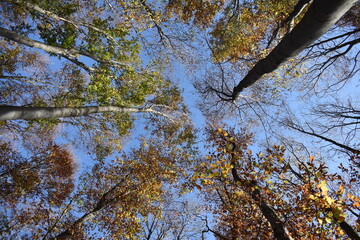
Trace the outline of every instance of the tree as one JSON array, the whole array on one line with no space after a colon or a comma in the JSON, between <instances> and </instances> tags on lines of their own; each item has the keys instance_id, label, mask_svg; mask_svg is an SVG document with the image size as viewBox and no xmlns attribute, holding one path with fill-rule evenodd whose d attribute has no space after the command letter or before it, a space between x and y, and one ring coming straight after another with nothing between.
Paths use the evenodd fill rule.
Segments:
<instances>
[{"instance_id":1,"label":"tree","mask_svg":"<svg viewBox=\"0 0 360 240\"><path fill-rule=\"evenodd\" d=\"M204 213L203 207L198 203L191 201L191 197L182 196L175 192L173 195L165 196L163 207L160 211L153 214L145 221L145 230L144 239L150 240L153 239L161 240L166 239L200 239L202 234L204 227L199 216Z\"/></svg>"},{"instance_id":2,"label":"tree","mask_svg":"<svg viewBox=\"0 0 360 240\"><path fill-rule=\"evenodd\" d=\"M309 113L309 121L307 118L303 124L301 120L290 117L290 114L282 121L286 126L299 132L323 141L328 145L330 144L330 149L334 149L339 152L343 152L350 156L357 156L359 153L359 149L357 145L358 115L357 107L350 101L346 104L343 103L338 100L336 103L317 104Z\"/></svg>"},{"instance_id":3,"label":"tree","mask_svg":"<svg viewBox=\"0 0 360 240\"><path fill-rule=\"evenodd\" d=\"M52 142L48 143L42 142L40 149L36 149L34 154L27 158L18 152L8 143L1 144L1 153L0 157L1 165L1 175L0 179L1 183L1 213L4 217L1 221L1 236L12 236L17 229L27 225L34 225L33 232L41 226L36 226L42 218L44 221L49 215L48 209L52 208L55 209L60 208L73 193L75 186L75 173L77 169L77 163L67 146L60 146ZM28 234L25 230L23 234ZM41 140L38 137L37 141Z\"/></svg>"},{"instance_id":4,"label":"tree","mask_svg":"<svg viewBox=\"0 0 360 240\"><path fill-rule=\"evenodd\" d=\"M120 239L205 238L211 233L216 239L303 239L344 238L359 239L359 158L357 141L356 90L357 83L350 79L358 72L359 4L353 0L328 1L320 0L281 1L277 0L218 0L204 1L190 0L158 1L135 0L129 1L111 0L99 1L7 0L0 2L2 24L0 28L0 129L0 164L2 191L1 236L7 238L79 239L102 238ZM203 101L199 107L208 122L220 122L218 127L199 126L200 130L194 130L190 117L199 125L198 121L184 102L194 107L194 93L182 93L182 82L194 81ZM320 147L310 136L329 142L346 154ZM356 100L351 105L341 104L352 98ZM225 129L221 127L224 121L233 126ZM188 201L182 194L192 190ZM329 97L343 100L333 104ZM341 91L337 89L342 83L345 87ZM211 152L203 158L203 151ZM353 98L350 93L349 88L355 92Z\"/></svg>"},{"instance_id":5,"label":"tree","mask_svg":"<svg viewBox=\"0 0 360 240\"><path fill-rule=\"evenodd\" d=\"M324 163L315 161L312 155L308 160L296 155L295 161L287 157L283 147L275 146L263 153L259 153L254 156L249 148L251 136L245 133L236 133L232 130L225 130L221 128L210 128L208 134L213 151L201 161L197 171L193 177L195 184L214 205L213 213L219 217L216 228L212 230L219 239L256 239L261 237L281 239L304 238L314 237L319 238L337 238L345 234L352 239L360 239L357 233L358 223L354 229L346 220L346 213L352 213L356 211L358 203L349 204L346 195L356 195L356 190L351 188L351 182L347 182L340 174L330 174ZM330 191L328 186L332 186Z\"/></svg>"},{"instance_id":6,"label":"tree","mask_svg":"<svg viewBox=\"0 0 360 240\"><path fill-rule=\"evenodd\" d=\"M353 1L335 1L331 2L327 1L315 1L311 6L303 18L295 28L287 35L284 38L272 51L266 58L260 60L234 88L232 92L228 93L222 92L220 90L219 95L225 100L232 101L236 100L243 89L251 85L261 78L264 74L269 73L278 68L280 64L295 56L315 40L320 37L348 11L356 1L352 0Z\"/></svg>"},{"instance_id":7,"label":"tree","mask_svg":"<svg viewBox=\"0 0 360 240\"><path fill-rule=\"evenodd\" d=\"M114 149L120 149L122 145L120 139L128 134L136 118L131 113L140 112L160 115L172 122L177 115L186 115L186 110L179 95L179 89L169 81L160 72L160 67L150 64L146 66L140 61L140 45L130 31L130 20L126 18L112 18L110 12L106 14L100 14L108 9L107 3L95 4L81 1L74 3L49 1L45 2L6 1L2 3L7 19L0 31L0 36L5 37L2 42L4 61L1 77L4 91L14 94L2 96L2 120L19 119L35 119L27 123L36 122L52 127L64 123L83 129L94 144L90 144L90 148L98 157L109 155ZM62 60L62 67L58 70L50 69L47 63L43 65L24 60L23 56L45 58L49 56L52 62L55 56ZM27 47L37 48L46 51L48 55L30 53ZM119 7L130 11L130 7L123 2ZM78 117L61 121L58 117ZM9 22L10 17L17 15L19 11L23 13ZM39 65L42 67L41 72L33 68ZM20 69L23 64L27 67L24 72ZM90 112L100 114L88 116ZM37 40L33 39L31 34L36 36ZM49 81L53 86L49 87ZM89 13L84 15L83 11ZM5 124L10 124L8 120Z\"/></svg>"},{"instance_id":8,"label":"tree","mask_svg":"<svg viewBox=\"0 0 360 240\"><path fill-rule=\"evenodd\" d=\"M44 192L47 184L39 184L35 187L40 190L31 195L27 193L15 203L13 198L6 198L3 204L7 205L11 203L13 207L4 209L9 209L5 215L8 223L7 231L1 233L3 237L9 236L51 239L81 239L102 236L122 239L140 237L143 233L143 227L142 223L146 221L150 215L162 214L162 202L178 184L177 180L184 174L186 167L189 163L189 148L177 149L165 148L159 139L148 142L144 141L138 149L134 149L130 152L107 163L99 162L88 172L83 173L79 183L65 195L65 185L57 179L57 183L62 189L57 188L56 184L48 186L50 191ZM62 162L63 172L49 172L49 176L55 180L59 174L64 178L68 177L63 173L71 174L69 167ZM37 177L45 183L49 179L41 175ZM57 194L62 197L61 201L52 200ZM50 154L50 158L61 158L57 151L55 156ZM22 188L31 182L19 182ZM8 155L4 162L13 156ZM31 171L35 174L41 171ZM25 227L29 230L23 232ZM19 171L14 171L19 175Z\"/></svg>"}]
</instances>

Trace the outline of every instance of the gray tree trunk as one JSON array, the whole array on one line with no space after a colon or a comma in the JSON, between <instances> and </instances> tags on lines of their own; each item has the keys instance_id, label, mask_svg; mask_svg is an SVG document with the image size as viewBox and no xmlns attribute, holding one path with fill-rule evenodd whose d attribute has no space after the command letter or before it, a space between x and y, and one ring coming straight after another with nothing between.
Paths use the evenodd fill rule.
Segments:
<instances>
[{"instance_id":1,"label":"gray tree trunk","mask_svg":"<svg viewBox=\"0 0 360 240\"><path fill-rule=\"evenodd\" d=\"M99 113L111 112L116 113L129 113L144 112L165 115L150 108L119 107L115 106L99 106L77 107L30 107L8 106L0 106L0 120L31 119L47 119L51 118L72 117L76 117L85 116L90 114Z\"/></svg>"},{"instance_id":2,"label":"gray tree trunk","mask_svg":"<svg viewBox=\"0 0 360 240\"><path fill-rule=\"evenodd\" d=\"M265 74L273 71L290 58L294 57L309 45L329 30L329 28L335 24L352 6L358 0L314 0L313 3L303 18L288 35L287 34L284 38L273 50L268 56L258 62L239 83L238 85L234 87L232 94L232 100L236 100L238 97L241 91L255 83L258 80Z\"/></svg>"},{"instance_id":3,"label":"gray tree trunk","mask_svg":"<svg viewBox=\"0 0 360 240\"><path fill-rule=\"evenodd\" d=\"M71 58L77 58L79 54L80 55L83 55L81 51L74 49L66 49L58 47L52 46L46 44L29 38L10 30L0 27L0 36L4 37L8 39L27 46L36 48L44 50L44 51L52 53L70 57Z\"/></svg>"},{"instance_id":4,"label":"gray tree trunk","mask_svg":"<svg viewBox=\"0 0 360 240\"><path fill-rule=\"evenodd\" d=\"M16 42L23 45L36 48L41 49L47 52L57 54L73 62L88 71L93 71L95 70L87 66L83 63L77 60L80 55L88 57L100 63L106 64L110 64L116 66L126 67L127 65L123 63L111 60L105 60L93 54L73 48L68 49L49 45L29 38L10 30L0 27L0 36Z\"/></svg>"}]
</instances>

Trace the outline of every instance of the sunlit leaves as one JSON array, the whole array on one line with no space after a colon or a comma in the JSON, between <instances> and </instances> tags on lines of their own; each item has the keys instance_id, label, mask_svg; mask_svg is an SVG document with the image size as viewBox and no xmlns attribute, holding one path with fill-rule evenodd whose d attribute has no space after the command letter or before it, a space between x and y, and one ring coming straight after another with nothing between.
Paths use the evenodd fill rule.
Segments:
<instances>
[{"instance_id":1,"label":"sunlit leaves","mask_svg":"<svg viewBox=\"0 0 360 240\"><path fill-rule=\"evenodd\" d=\"M245 1L237 3L237 6L229 5L224 15L211 32L212 37L212 45L214 48L214 53L213 57L215 61L231 60L236 61L240 59L255 59L264 54L265 53L261 51L266 48L261 46L266 44L266 40L268 32L273 30L287 15L290 12L295 1L261 1Z\"/></svg>"},{"instance_id":2,"label":"sunlit leaves","mask_svg":"<svg viewBox=\"0 0 360 240\"><path fill-rule=\"evenodd\" d=\"M264 227L261 223L269 221L269 217L265 218L259 204L253 197L254 192L258 191L263 200L275 210L275 214L286 220L285 225L293 237L308 237L312 236L326 237L341 236L346 233L337 224L341 223L347 219L347 211L355 209L357 199L351 207L345 203L348 201L345 192L355 191L350 186L345 188L345 183L338 174L330 174L325 164L318 161L315 156L294 163L286 154L284 147L274 146L259 154L253 154L249 148L250 142L250 136L245 133L236 133L233 129L209 128L209 140L212 146L211 151L199 164L195 173L192 177L195 187L204 194L205 198L216 205L212 211L218 218L216 229L220 229L223 237L233 234L238 237L250 239L254 230L261 236L272 236L272 230ZM296 229L290 228L297 225Z\"/></svg>"},{"instance_id":3,"label":"sunlit leaves","mask_svg":"<svg viewBox=\"0 0 360 240\"><path fill-rule=\"evenodd\" d=\"M226 2L223 0L205 1L191 0L175 0L168 3L167 8L170 13L174 13L179 16L182 20L187 22L192 20L196 24L204 26L208 25L213 19L218 12L224 4Z\"/></svg>"}]
</instances>

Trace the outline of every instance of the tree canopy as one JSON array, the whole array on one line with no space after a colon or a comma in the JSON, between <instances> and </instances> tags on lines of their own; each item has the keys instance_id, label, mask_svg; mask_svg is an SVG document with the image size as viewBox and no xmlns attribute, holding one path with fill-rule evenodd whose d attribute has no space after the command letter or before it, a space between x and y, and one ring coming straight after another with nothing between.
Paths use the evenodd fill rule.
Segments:
<instances>
[{"instance_id":1,"label":"tree canopy","mask_svg":"<svg viewBox=\"0 0 360 240\"><path fill-rule=\"evenodd\" d=\"M360 205L359 84L360 2L355 0L209 0L205 1L191 0L156 1L136 0L73 1L34 0L2 0L0 4L0 171L1 195L0 219L1 239L203 239L360 239Z\"/></svg>"}]
</instances>

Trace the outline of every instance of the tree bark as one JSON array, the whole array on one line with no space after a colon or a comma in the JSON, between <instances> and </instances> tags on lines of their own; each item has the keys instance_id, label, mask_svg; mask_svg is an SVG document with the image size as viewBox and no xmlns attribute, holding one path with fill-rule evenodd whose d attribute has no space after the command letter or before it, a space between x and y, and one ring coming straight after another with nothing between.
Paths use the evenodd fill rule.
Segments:
<instances>
[{"instance_id":1,"label":"tree bark","mask_svg":"<svg viewBox=\"0 0 360 240\"><path fill-rule=\"evenodd\" d=\"M15 0L16 4L23 5L30 10L38 13L42 14L47 17L55 20L60 21L66 22L74 26L75 28L80 29L80 25L98 32L102 34L108 39L114 43L118 42L109 34L105 31L90 24L84 22L80 22L76 21L76 22L66 18L64 18L50 11L46 10L35 4L33 4L29 2L25 2L21 0Z\"/></svg>"},{"instance_id":2,"label":"tree bark","mask_svg":"<svg viewBox=\"0 0 360 240\"><path fill-rule=\"evenodd\" d=\"M352 6L358 0L314 0L313 4L309 8L309 9L303 18L295 27L273 50L268 56L258 62L239 83L238 85L234 87L232 94L232 100L236 100L239 96L240 92L253 84L263 76L264 74L269 73L277 69L280 65L298 54L310 44L327 32L331 26L335 24Z\"/></svg>"},{"instance_id":3,"label":"tree bark","mask_svg":"<svg viewBox=\"0 0 360 240\"><path fill-rule=\"evenodd\" d=\"M360 240L360 237L355 231L347 222L344 221L339 224L342 230L344 230L349 237L350 239L355 240Z\"/></svg>"},{"instance_id":4,"label":"tree bark","mask_svg":"<svg viewBox=\"0 0 360 240\"><path fill-rule=\"evenodd\" d=\"M231 171L235 182L245 186L247 188L253 188L255 189L251 191L251 196L258 206L260 210L264 216L270 224L273 231L274 237L278 240L292 240L291 235L290 237L287 230L285 227L283 222L276 213L266 202L263 198L259 189L258 188L256 181L248 182L250 181L245 181L241 179L236 170L234 166Z\"/></svg>"},{"instance_id":5,"label":"tree bark","mask_svg":"<svg viewBox=\"0 0 360 240\"><path fill-rule=\"evenodd\" d=\"M152 113L163 115L166 115L150 108L121 107L113 106L99 106L77 107L30 107L8 106L0 106L0 121L5 120L11 120L22 119L26 120L35 119L45 119L67 117L75 117L86 116L90 114L111 112L114 113L137 113L141 112Z\"/></svg>"},{"instance_id":6,"label":"tree bark","mask_svg":"<svg viewBox=\"0 0 360 240\"><path fill-rule=\"evenodd\" d=\"M29 38L10 30L0 27L0 36L16 42L23 45L30 47L38 48L50 53L57 54L73 62L88 71L90 70L93 71L94 69L88 67L83 63L77 60L80 55L91 58L91 59L100 63L106 64L110 64L118 66L126 67L126 64L111 60L104 60L93 54L73 48L68 49L49 45Z\"/></svg>"},{"instance_id":7,"label":"tree bark","mask_svg":"<svg viewBox=\"0 0 360 240\"><path fill-rule=\"evenodd\" d=\"M36 48L44 50L44 51L65 56L72 58L77 58L78 55L83 55L81 51L74 49L66 49L54 46L51 46L46 44L29 38L19 34L13 31L0 27L0 36L4 37L8 39L27 46Z\"/></svg>"}]
</instances>

